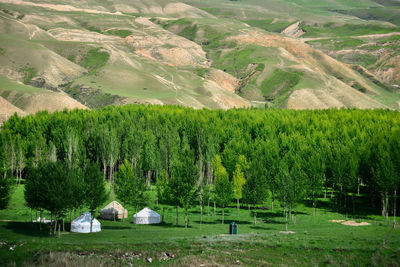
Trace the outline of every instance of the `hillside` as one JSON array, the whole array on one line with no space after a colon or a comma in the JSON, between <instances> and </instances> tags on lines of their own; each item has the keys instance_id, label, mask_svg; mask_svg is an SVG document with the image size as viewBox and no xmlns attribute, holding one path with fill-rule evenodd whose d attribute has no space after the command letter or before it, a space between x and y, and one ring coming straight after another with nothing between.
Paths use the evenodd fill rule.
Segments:
<instances>
[{"instance_id":1,"label":"hillside","mask_svg":"<svg viewBox=\"0 0 400 267\"><path fill-rule=\"evenodd\" d=\"M67 108L96 108L108 105L121 105L138 103L183 105L198 108L269 107L303 109L316 109L338 107L400 109L399 85L400 81L400 2L387 0L363 1L320 1L280 0L200 1L190 0L182 1L164 0L60 1L42 0L38 1L0 0L0 86L2 99L28 114L43 109L53 110ZM10 105L10 114L15 111Z\"/></svg>"}]
</instances>

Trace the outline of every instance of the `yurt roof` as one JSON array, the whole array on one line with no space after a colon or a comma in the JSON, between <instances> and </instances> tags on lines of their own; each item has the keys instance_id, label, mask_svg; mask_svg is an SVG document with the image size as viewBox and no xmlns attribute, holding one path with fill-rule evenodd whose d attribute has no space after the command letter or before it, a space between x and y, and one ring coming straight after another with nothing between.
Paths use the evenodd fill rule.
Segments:
<instances>
[{"instance_id":1,"label":"yurt roof","mask_svg":"<svg viewBox=\"0 0 400 267\"><path fill-rule=\"evenodd\" d=\"M88 224L86 223L90 224L91 220L91 216L90 212L83 212L79 217L72 221L74 222L71 223L76 224ZM98 223L99 223L98 220L94 219L93 220L93 224Z\"/></svg>"},{"instance_id":2,"label":"yurt roof","mask_svg":"<svg viewBox=\"0 0 400 267\"><path fill-rule=\"evenodd\" d=\"M160 217L160 215L156 212L147 207L143 209L134 215L136 217Z\"/></svg>"},{"instance_id":3,"label":"yurt roof","mask_svg":"<svg viewBox=\"0 0 400 267\"><path fill-rule=\"evenodd\" d=\"M113 210L119 211L123 212L125 209L120 203L116 201L113 201L110 203L101 210L100 212L113 212Z\"/></svg>"}]
</instances>

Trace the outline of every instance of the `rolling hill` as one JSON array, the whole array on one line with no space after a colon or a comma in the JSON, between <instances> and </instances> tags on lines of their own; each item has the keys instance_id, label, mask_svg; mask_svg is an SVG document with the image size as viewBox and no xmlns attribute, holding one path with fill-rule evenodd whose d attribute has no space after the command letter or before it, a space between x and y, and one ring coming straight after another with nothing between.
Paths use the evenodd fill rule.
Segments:
<instances>
[{"instance_id":1,"label":"rolling hill","mask_svg":"<svg viewBox=\"0 0 400 267\"><path fill-rule=\"evenodd\" d=\"M303 109L340 108L400 108L400 2L392 0L360 1L325 0L316 2L309 0L242 0L234 1L188 0L184 1L162 0L61 1L42 0L38 1L0 0L0 93L2 106L0 112L6 116L15 112L22 115L46 109L50 111L68 108L96 108L108 105L122 105L135 103L180 105L201 108L265 107Z\"/></svg>"}]
</instances>

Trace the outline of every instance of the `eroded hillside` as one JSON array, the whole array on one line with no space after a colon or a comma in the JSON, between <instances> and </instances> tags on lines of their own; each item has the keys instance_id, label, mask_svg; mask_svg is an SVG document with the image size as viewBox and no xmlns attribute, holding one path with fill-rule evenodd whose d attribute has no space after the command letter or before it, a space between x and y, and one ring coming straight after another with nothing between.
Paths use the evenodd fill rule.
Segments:
<instances>
[{"instance_id":1,"label":"eroded hillside","mask_svg":"<svg viewBox=\"0 0 400 267\"><path fill-rule=\"evenodd\" d=\"M7 101L7 113L30 113L45 109L51 110L67 108L95 108L107 105L122 105L136 103L183 105L197 108L276 107L307 109L342 107L398 109L400 76L398 13L399 5L392 1L382 3L362 1L355 4L332 1L321 7L315 7L309 2L275 0L259 2L255 0L227 1L179 1L165 0L61 1L40 0L36 1L0 0L0 77L2 102ZM372 20L353 15L361 10L392 13L392 22L382 16Z\"/></svg>"}]
</instances>

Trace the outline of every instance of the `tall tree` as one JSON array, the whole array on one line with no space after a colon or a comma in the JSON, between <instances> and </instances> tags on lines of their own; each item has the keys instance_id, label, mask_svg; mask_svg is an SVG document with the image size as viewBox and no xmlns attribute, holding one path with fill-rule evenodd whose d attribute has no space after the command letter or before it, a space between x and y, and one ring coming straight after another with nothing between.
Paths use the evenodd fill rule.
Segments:
<instances>
[{"instance_id":1,"label":"tall tree","mask_svg":"<svg viewBox=\"0 0 400 267\"><path fill-rule=\"evenodd\" d=\"M234 197L237 201L237 216L239 216L239 212L240 204L239 202L242 197L242 195L243 185L244 185L246 181L245 180L244 174L242 170L241 165L237 163L233 175L233 183L234 193Z\"/></svg>"},{"instance_id":2,"label":"tall tree","mask_svg":"<svg viewBox=\"0 0 400 267\"><path fill-rule=\"evenodd\" d=\"M215 180L215 193L217 202L222 208L222 218L221 223L224 224L224 220L225 206L229 204L233 196L233 187L230 181L229 180L229 176L226 170L222 164L221 157L218 155L214 158L213 163L214 172Z\"/></svg>"},{"instance_id":3,"label":"tall tree","mask_svg":"<svg viewBox=\"0 0 400 267\"><path fill-rule=\"evenodd\" d=\"M116 186L115 191L118 197L123 203L127 203L131 204L134 208L136 214L139 208L143 207L148 201L148 196L146 193L146 179L136 175L131 164L125 160L123 164L119 166L119 171L116 176ZM136 217L134 220L136 230Z\"/></svg>"},{"instance_id":4,"label":"tall tree","mask_svg":"<svg viewBox=\"0 0 400 267\"><path fill-rule=\"evenodd\" d=\"M107 200L109 196L109 192L106 191L105 183L103 179L102 174L97 164L91 164L89 163L86 167L84 172L85 194L85 202L91 213L91 217L90 232L92 232L93 221L95 214L95 210L103 204Z\"/></svg>"},{"instance_id":5,"label":"tall tree","mask_svg":"<svg viewBox=\"0 0 400 267\"><path fill-rule=\"evenodd\" d=\"M268 194L268 186L266 176L266 170L262 164L262 160L257 160L252 162L249 172L249 176L244 186L243 190L244 198L247 202L247 203L252 204L254 209L253 213L254 217L254 225L257 222L256 205L262 203L267 198Z\"/></svg>"},{"instance_id":6,"label":"tall tree","mask_svg":"<svg viewBox=\"0 0 400 267\"><path fill-rule=\"evenodd\" d=\"M169 184L171 193L177 201L177 202L185 211L185 227L188 228L188 211L189 207L193 205L198 187L199 171L195 164L194 153L190 148L185 137L183 136L181 146L181 152L177 160L174 161L172 165L172 176L171 180Z\"/></svg>"}]
</instances>

